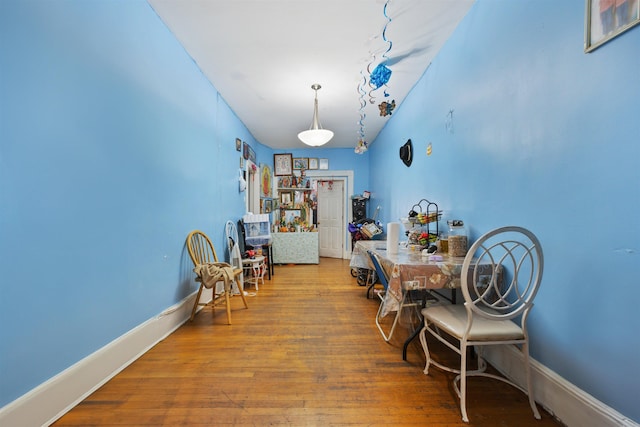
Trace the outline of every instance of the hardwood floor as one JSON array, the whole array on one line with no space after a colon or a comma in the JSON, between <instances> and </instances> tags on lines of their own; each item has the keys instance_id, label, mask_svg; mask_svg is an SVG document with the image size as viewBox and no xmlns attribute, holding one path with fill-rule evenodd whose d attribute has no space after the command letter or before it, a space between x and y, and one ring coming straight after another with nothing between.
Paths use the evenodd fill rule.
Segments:
<instances>
[{"instance_id":1,"label":"hardwood floor","mask_svg":"<svg viewBox=\"0 0 640 427\"><path fill-rule=\"evenodd\" d=\"M207 307L188 322L57 421L54 426L163 426L278 425L301 426L361 425L514 426L561 426L541 408L542 421L534 419L525 395L501 382L483 378L470 379L468 391L469 425L462 422L457 398L451 385L452 375L432 368L429 375L423 375L424 355L417 339L410 345L406 363L402 358L402 343L408 335L407 325L400 326L390 344L383 340L374 323L378 300L365 298L365 291L350 274L348 260L322 258L319 265L294 265L276 266L276 274L262 286L256 296L248 297L249 310L244 309L240 298L233 298L233 325L227 325L224 307Z\"/></svg>"}]
</instances>

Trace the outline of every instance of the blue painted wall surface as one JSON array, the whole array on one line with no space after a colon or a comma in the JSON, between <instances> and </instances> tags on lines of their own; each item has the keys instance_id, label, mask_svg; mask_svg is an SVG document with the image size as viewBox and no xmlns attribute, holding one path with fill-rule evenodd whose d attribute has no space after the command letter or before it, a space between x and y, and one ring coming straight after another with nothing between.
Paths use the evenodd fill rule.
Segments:
<instances>
[{"instance_id":1,"label":"blue painted wall surface","mask_svg":"<svg viewBox=\"0 0 640 427\"><path fill-rule=\"evenodd\" d=\"M640 182L638 124L640 109L640 27L634 28L588 55L583 52L584 1L529 0L511 1L479 0L369 149L373 203L381 203L384 222L399 220L422 197L437 202L447 217L464 219L473 238L495 227L510 224L523 225L538 234L545 251L545 275L530 320L533 357L574 384L635 421L640 421L639 384L640 324L636 302L640 299ZM409 169L399 160L398 149L410 137L417 152ZM432 156L426 156L427 143L432 143ZM453 110L453 121L448 121L449 111ZM393 78L388 89L393 96Z\"/></svg>"},{"instance_id":2,"label":"blue painted wall surface","mask_svg":"<svg viewBox=\"0 0 640 427\"><path fill-rule=\"evenodd\" d=\"M197 227L210 234L218 248L223 244L224 221L244 214L244 195L238 192L239 153L235 149L236 136L253 145L259 161L272 162L272 149L259 145L145 1L0 1L0 407L6 404L196 291L184 241L188 232Z\"/></svg>"}]
</instances>

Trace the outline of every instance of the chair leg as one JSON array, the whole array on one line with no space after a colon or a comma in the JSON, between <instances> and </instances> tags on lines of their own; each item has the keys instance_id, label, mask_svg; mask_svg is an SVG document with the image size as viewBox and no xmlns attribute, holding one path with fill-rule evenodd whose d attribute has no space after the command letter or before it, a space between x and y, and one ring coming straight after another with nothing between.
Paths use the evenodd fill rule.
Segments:
<instances>
[{"instance_id":1,"label":"chair leg","mask_svg":"<svg viewBox=\"0 0 640 427\"><path fill-rule=\"evenodd\" d=\"M527 384L527 391L529 402L533 412L535 419L542 419L538 411L533 395L533 391L531 381L531 377L529 355L528 342L525 342L522 347L523 358L525 366L525 372Z\"/></svg>"},{"instance_id":2,"label":"chair leg","mask_svg":"<svg viewBox=\"0 0 640 427\"><path fill-rule=\"evenodd\" d=\"M201 283L196 297L196 298L194 302L194 306L193 306L190 318L190 320L191 322L194 318L197 308L199 305L199 300L201 296L202 292L203 286Z\"/></svg>"},{"instance_id":3,"label":"chair leg","mask_svg":"<svg viewBox=\"0 0 640 427\"><path fill-rule=\"evenodd\" d=\"M380 315L385 302L381 301L381 303L377 313L375 321L378 328L383 337L386 342L390 341L391 337L392 337L398 322L402 309L402 305L399 306L397 311L392 325L388 335L384 331L380 322Z\"/></svg>"},{"instance_id":4,"label":"chair leg","mask_svg":"<svg viewBox=\"0 0 640 427\"><path fill-rule=\"evenodd\" d=\"M429 372L430 363L431 361L426 338L427 327L426 323L426 321L424 326L420 332L419 336L425 356L426 360L425 367L423 371L427 376Z\"/></svg>"},{"instance_id":5,"label":"chair leg","mask_svg":"<svg viewBox=\"0 0 640 427\"><path fill-rule=\"evenodd\" d=\"M242 289L238 289L240 290L240 295L246 309L247 307L248 309L248 305L247 302L245 298L244 291Z\"/></svg>"},{"instance_id":6,"label":"chair leg","mask_svg":"<svg viewBox=\"0 0 640 427\"><path fill-rule=\"evenodd\" d=\"M231 305L230 301L231 295L231 287L230 285L228 290L225 290L225 299L226 309L228 324L230 325L232 324L231 319Z\"/></svg>"},{"instance_id":7,"label":"chair leg","mask_svg":"<svg viewBox=\"0 0 640 427\"><path fill-rule=\"evenodd\" d=\"M467 348L466 343L461 343L460 349L461 351L461 357L460 380L460 388L459 392L460 402L460 407L462 416L462 420L467 423L469 422L466 409L466 389L467 371L466 367L467 357Z\"/></svg>"}]
</instances>

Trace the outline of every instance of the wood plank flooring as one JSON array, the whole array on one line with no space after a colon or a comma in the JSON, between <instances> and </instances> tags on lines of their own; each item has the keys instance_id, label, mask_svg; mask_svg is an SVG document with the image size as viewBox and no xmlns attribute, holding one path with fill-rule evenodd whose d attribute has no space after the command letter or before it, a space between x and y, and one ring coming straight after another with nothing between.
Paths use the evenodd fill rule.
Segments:
<instances>
[{"instance_id":1,"label":"wood plank flooring","mask_svg":"<svg viewBox=\"0 0 640 427\"><path fill-rule=\"evenodd\" d=\"M432 368L429 375L423 375L424 355L417 339L409 348L407 361L402 361L402 343L407 336L410 316L406 317L390 343L383 340L374 323L378 300L365 298L365 291L350 274L348 260L322 258L319 265L294 265L276 266L276 274L262 285L256 296L248 297L249 310L244 309L240 297L233 298L233 325L227 325L224 307L202 309L192 322L188 322L57 421L54 426L262 426L275 425L298 426L401 426L420 425L449 426L561 426L541 408L542 421L534 419L525 395L498 381L482 378L471 378L468 391L469 424L462 423L457 398L451 384L452 375Z\"/></svg>"}]
</instances>

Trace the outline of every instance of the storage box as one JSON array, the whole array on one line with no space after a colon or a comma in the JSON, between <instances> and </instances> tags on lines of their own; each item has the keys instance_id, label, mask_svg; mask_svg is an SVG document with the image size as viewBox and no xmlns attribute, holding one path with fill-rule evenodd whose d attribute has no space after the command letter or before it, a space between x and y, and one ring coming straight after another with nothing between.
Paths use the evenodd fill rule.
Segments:
<instances>
[{"instance_id":1,"label":"storage box","mask_svg":"<svg viewBox=\"0 0 640 427\"><path fill-rule=\"evenodd\" d=\"M266 245L271 243L271 236L270 229L269 214L248 214L243 216L243 222L245 230L245 241L247 245L256 246Z\"/></svg>"}]
</instances>

